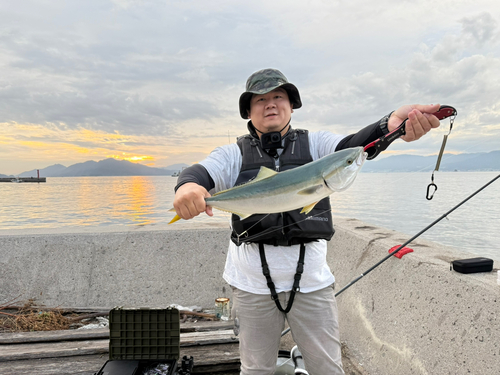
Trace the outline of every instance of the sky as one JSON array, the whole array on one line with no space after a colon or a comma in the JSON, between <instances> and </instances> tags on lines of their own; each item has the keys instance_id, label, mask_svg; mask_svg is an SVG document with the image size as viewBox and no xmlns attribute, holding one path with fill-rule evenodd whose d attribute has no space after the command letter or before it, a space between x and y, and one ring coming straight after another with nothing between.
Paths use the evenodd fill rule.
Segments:
<instances>
[{"instance_id":1,"label":"sky","mask_svg":"<svg viewBox=\"0 0 500 375\"><path fill-rule=\"evenodd\" d=\"M304 106L293 113L292 126L312 131L325 130L343 134L353 133L402 105L439 103L455 106L458 114L447 143L447 153L486 152L500 149L500 2L496 0L442 0L438 2L427 0L362 0L263 1L211 0L177 1L91 0L81 1L51 0L23 1L3 0L0 6L0 174L14 174L55 164L71 165L76 163L113 157L156 167L199 162L214 148L234 141L246 132L246 121L239 116L238 101L250 74L264 68L278 68L299 89ZM408 143L398 140L384 154L434 155L438 153L443 137L449 131L449 120L443 120L440 127L416 142Z\"/></svg>"}]
</instances>

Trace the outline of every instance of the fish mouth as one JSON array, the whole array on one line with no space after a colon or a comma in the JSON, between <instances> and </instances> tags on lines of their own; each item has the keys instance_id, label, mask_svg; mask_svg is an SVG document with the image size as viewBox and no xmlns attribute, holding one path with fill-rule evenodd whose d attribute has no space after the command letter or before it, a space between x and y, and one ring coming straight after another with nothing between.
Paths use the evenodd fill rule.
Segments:
<instances>
[{"instance_id":1,"label":"fish mouth","mask_svg":"<svg viewBox=\"0 0 500 375\"><path fill-rule=\"evenodd\" d=\"M338 168L336 173L331 177L323 180L327 187L331 190L335 192L340 192L345 190L351 186L355 179L359 171L366 160L368 155L366 152L361 152L354 158L348 167L342 166Z\"/></svg>"},{"instance_id":2,"label":"fish mouth","mask_svg":"<svg viewBox=\"0 0 500 375\"><path fill-rule=\"evenodd\" d=\"M362 151L358 157L357 157L356 161L355 161L358 166L361 167L367 159L368 155L368 153L363 151L363 153Z\"/></svg>"}]
</instances>

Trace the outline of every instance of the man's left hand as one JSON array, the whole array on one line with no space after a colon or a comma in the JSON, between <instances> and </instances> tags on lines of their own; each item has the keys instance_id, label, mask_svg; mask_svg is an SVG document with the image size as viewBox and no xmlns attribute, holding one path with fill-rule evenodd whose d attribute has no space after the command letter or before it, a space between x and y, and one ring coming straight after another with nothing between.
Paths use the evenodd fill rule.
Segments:
<instances>
[{"instance_id":1,"label":"man's left hand","mask_svg":"<svg viewBox=\"0 0 500 375\"><path fill-rule=\"evenodd\" d=\"M406 119L408 119L405 126L406 134L400 138L404 140L404 141L409 142L417 140L427 133L433 128L439 127L440 123L438 118L432 114L438 111L440 107L440 104L422 105L415 104L417 105L406 105L399 108L391 114L388 123L388 129L390 133L399 126Z\"/></svg>"}]
</instances>

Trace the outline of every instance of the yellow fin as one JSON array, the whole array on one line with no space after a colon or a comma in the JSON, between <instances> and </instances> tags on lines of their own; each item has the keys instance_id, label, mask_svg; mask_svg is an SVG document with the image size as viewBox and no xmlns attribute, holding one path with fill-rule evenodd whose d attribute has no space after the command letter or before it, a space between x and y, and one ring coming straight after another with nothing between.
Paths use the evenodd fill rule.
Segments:
<instances>
[{"instance_id":1,"label":"yellow fin","mask_svg":"<svg viewBox=\"0 0 500 375\"><path fill-rule=\"evenodd\" d=\"M253 179L249 181L244 183L225 190L220 191L213 194L212 193L212 197L214 197L227 192L228 191L242 187L248 184L251 184L255 182L269 178L279 173L271 169L264 167L260 167L260 169L256 177Z\"/></svg>"},{"instance_id":2,"label":"yellow fin","mask_svg":"<svg viewBox=\"0 0 500 375\"><path fill-rule=\"evenodd\" d=\"M314 207L318 202L315 202L309 205L305 206L304 206L300 213L303 213L308 214Z\"/></svg>"},{"instance_id":3,"label":"yellow fin","mask_svg":"<svg viewBox=\"0 0 500 375\"><path fill-rule=\"evenodd\" d=\"M261 167L257 175L253 181L257 181L265 179L273 176L279 173L271 169L265 167Z\"/></svg>"},{"instance_id":4,"label":"yellow fin","mask_svg":"<svg viewBox=\"0 0 500 375\"><path fill-rule=\"evenodd\" d=\"M240 220L243 220L253 215L251 214L237 214L240 218Z\"/></svg>"},{"instance_id":5,"label":"yellow fin","mask_svg":"<svg viewBox=\"0 0 500 375\"><path fill-rule=\"evenodd\" d=\"M175 217L167 224L172 224L181 219L181 217L177 215L175 215Z\"/></svg>"}]
</instances>

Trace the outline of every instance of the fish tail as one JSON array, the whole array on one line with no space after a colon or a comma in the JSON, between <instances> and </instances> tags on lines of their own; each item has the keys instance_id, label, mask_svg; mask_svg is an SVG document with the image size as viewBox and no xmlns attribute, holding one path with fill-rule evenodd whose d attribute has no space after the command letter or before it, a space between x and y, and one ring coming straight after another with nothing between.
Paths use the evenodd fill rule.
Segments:
<instances>
[{"instance_id":1,"label":"fish tail","mask_svg":"<svg viewBox=\"0 0 500 375\"><path fill-rule=\"evenodd\" d=\"M172 224L181 219L181 217L177 215L175 215L175 217L167 224Z\"/></svg>"}]
</instances>

